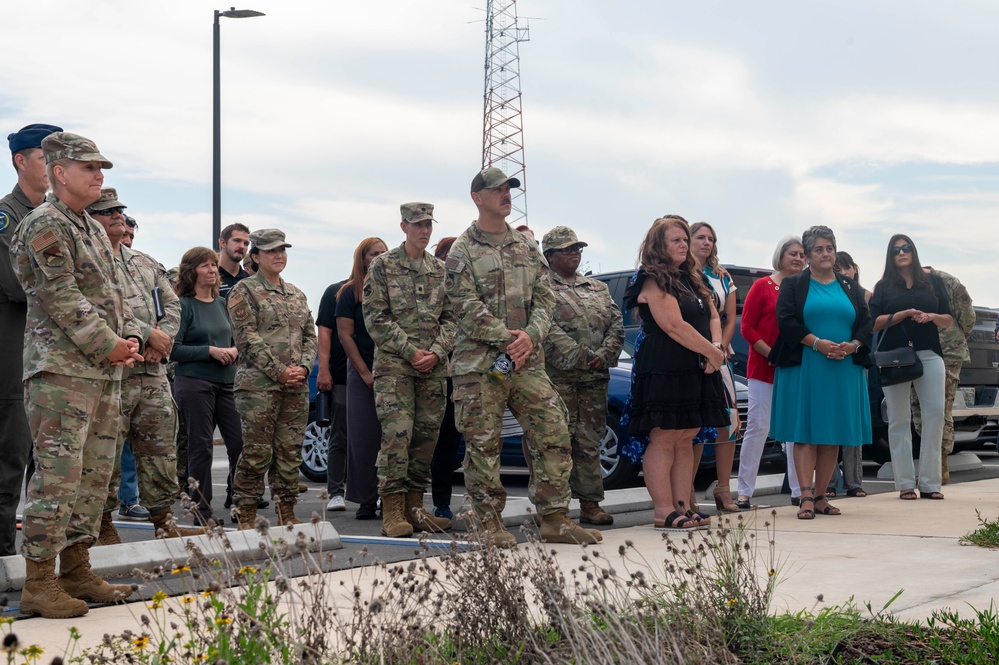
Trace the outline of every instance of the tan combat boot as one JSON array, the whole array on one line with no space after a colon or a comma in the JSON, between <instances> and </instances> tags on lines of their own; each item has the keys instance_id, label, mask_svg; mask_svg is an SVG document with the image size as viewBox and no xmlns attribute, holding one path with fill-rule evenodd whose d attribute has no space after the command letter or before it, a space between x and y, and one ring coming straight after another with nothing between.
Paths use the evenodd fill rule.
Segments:
<instances>
[{"instance_id":1,"label":"tan combat boot","mask_svg":"<svg viewBox=\"0 0 999 665\"><path fill-rule=\"evenodd\" d=\"M238 530L250 530L254 529L257 515L257 509L255 504L234 508L232 514L238 525Z\"/></svg>"},{"instance_id":2,"label":"tan combat boot","mask_svg":"<svg viewBox=\"0 0 999 665\"><path fill-rule=\"evenodd\" d=\"M480 536L481 543L487 547L492 546L503 549L515 547L517 544L516 536L505 528L500 512L491 510L486 512L480 521L481 525Z\"/></svg>"},{"instance_id":3,"label":"tan combat boot","mask_svg":"<svg viewBox=\"0 0 999 665\"><path fill-rule=\"evenodd\" d=\"M415 491L408 491L405 496L405 515L407 520L412 526L414 531L441 532L451 528L452 524L451 520L447 518L435 517L425 510L423 503L424 496L423 492Z\"/></svg>"},{"instance_id":4,"label":"tan combat boot","mask_svg":"<svg viewBox=\"0 0 999 665\"><path fill-rule=\"evenodd\" d=\"M96 545L105 545L122 544L120 538L112 519L112 512L103 512L99 532L99 534Z\"/></svg>"},{"instance_id":5,"label":"tan combat boot","mask_svg":"<svg viewBox=\"0 0 999 665\"><path fill-rule=\"evenodd\" d=\"M154 531L158 538L169 538L190 537L202 535L206 534L206 529L202 527L185 527L177 524L171 511L167 509L151 515L149 519L154 526Z\"/></svg>"},{"instance_id":6,"label":"tan combat boot","mask_svg":"<svg viewBox=\"0 0 999 665\"><path fill-rule=\"evenodd\" d=\"M612 525L615 519L601 507L597 501L590 501L580 500L580 511L579 522L582 523L598 525Z\"/></svg>"},{"instance_id":7,"label":"tan combat boot","mask_svg":"<svg viewBox=\"0 0 999 665\"><path fill-rule=\"evenodd\" d=\"M69 596L57 583L55 573L55 558L40 562L26 559L26 577L21 597L20 611L26 614L36 614L46 618L70 618L85 615L89 610L86 602Z\"/></svg>"},{"instance_id":8,"label":"tan combat boot","mask_svg":"<svg viewBox=\"0 0 999 665\"><path fill-rule=\"evenodd\" d=\"M133 593L131 585L111 585L92 571L89 554L89 547L81 542L66 548L60 553L60 572L57 581L58 586L70 596L81 600L99 603L106 603L122 601Z\"/></svg>"},{"instance_id":9,"label":"tan combat boot","mask_svg":"<svg viewBox=\"0 0 999 665\"><path fill-rule=\"evenodd\" d=\"M278 516L279 525L299 524L303 522L296 517L294 510L296 504L296 500L283 500L276 497L276 509Z\"/></svg>"},{"instance_id":10,"label":"tan combat boot","mask_svg":"<svg viewBox=\"0 0 999 665\"><path fill-rule=\"evenodd\" d=\"M594 544L602 540L602 534L596 530L582 528L568 517L568 510L561 509L541 517L540 536L542 542L551 543L584 544Z\"/></svg>"},{"instance_id":11,"label":"tan combat boot","mask_svg":"<svg viewBox=\"0 0 999 665\"><path fill-rule=\"evenodd\" d=\"M401 493L394 493L381 496L382 500L382 531L383 535L394 538L408 537L413 535L414 529L405 516L405 509L406 497Z\"/></svg>"}]
</instances>

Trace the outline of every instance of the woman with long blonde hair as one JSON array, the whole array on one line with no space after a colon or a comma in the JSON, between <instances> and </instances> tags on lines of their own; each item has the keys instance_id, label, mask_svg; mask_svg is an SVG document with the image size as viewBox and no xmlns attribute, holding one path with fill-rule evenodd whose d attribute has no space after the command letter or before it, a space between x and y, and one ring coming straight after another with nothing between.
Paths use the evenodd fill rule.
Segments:
<instances>
[{"instance_id":1,"label":"woman with long blonde hair","mask_svg":"<svg viewBox=\"0 0 999 665\"><path fill-rule=\"evenodd\" d=\"M366 329L362 310L364 281L371 261L388 250L386 243L378 237L370 237L363 240L355 250L351 275L338 293L336 309L337 334L347 356L348 444L346 494L346 500L361 504L354 515L358 519L375 519L378 496L377 455L380 448L381 429L375 410L372 369L374 357L374 343Z\"/></svg>"}]
</instances>

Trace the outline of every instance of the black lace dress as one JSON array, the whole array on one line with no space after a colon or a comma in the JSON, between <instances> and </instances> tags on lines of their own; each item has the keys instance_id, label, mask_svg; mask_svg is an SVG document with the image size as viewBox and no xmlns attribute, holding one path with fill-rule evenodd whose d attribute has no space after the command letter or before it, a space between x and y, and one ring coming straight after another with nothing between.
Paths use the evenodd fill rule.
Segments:
<instances>
[{"instance_id":1,"label":"black lace dress","mask_svg":"<svg viewBox=\"0 0 999 665\"><path fill-rule=\"evenodd\" d=\"M631 398L631 414L627 432L633 436L647 435L653 428L672 430L708 427L724 427L730 423L723 384L720 373L705 374L701 365L700 355L688 349L670 337L657 325L648 305L636 302L647 275L640 269L625 293L625 307L638 307L645 337L637 352L634 362L634 379ZM710 340L710 307L706 301L697 297L695 288L682 276L670 291L677 298L683 319L697 330L701 335Z\"/></svg>"}]
</instances>

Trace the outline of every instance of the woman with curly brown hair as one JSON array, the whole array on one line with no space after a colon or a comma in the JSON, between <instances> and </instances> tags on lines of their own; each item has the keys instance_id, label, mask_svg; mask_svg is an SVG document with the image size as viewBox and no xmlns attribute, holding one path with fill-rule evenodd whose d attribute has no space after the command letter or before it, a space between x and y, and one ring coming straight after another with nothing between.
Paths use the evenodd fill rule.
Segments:
<instances>
[{"instance_id":1,"label":"woman with curly brown hair","mask_svg":"<svg viewBox=\"0 0 999 665\"><path fill-rule=\"evenodd\" d=\"M640 249L640 266L625 294L626 308L638 307L645 338L636 351L628 432L634 437L650 437L642 459L645 480L654 504L654 528L666 531L686 531L707 526L709 520L691 511L688 505L692 482L692 440L701 427L722 427L728 424L727 404L719 370L725 362L719 316L701 272L689 251L690 229L682 217L670 215L654 221Z\"/></svg>"},{"instance_id":2,"label":"woman with curly brown hair","mask_svg":"<svg viewBox=\"0 0 999 665\"><path fill-rule=\"evenodd\" d=\"M206 247L195 247L184 253L178 270L177 289L181 306L181 320L170 358L176 365L174 383L175 398L188 436L187 468L183 478L194 478L198 484L197 489L191 488L192 498L196 503L195 520L205 525L212 516L212 449L215 427L219 428L226 446L229 468L227 479L227 500L231 500L233 475L243 447L241 423L235 404L234 391L237 353L225 301L219 294L218 254Z\"/></svg>"}]
</instances>

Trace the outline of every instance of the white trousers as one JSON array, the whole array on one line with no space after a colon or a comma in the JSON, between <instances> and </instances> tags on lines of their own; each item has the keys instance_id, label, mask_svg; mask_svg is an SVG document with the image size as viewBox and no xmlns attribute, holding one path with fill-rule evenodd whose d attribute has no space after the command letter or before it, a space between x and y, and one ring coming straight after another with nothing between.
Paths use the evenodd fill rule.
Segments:
<instances>
[{"instance_id":1,"label":"white trousers","mask_svg":"<svg viewBox=\"0 0 999 665\"><path fill-rule=\"evenodd\" d=\"M946 372L943 359L933 351L921 350L916 353L923 365L923 376L913 381L884 387L889 424L889 444L896 490L916 489L918 476L918 487L921 492L939 492L942 485L942 469L941 450L944 419L944 401ZM913 462L912 450L910 386L914 388L918 396L922 414L922 430L920 456L918 466Z\"/></svg>"},{"instance_id":2,"label":"white trousers","mask_svg":"<svg viewBox=\"0 0 999 665\"><path fill-rule=\"evenodd\" d=\"M753 497L761 459L769 433L771 416L773 384L754 379L748 379L748 408L744 436L740 449L740 458L738 474L738 496ZM788 444L787 449L789 484L792 490L792 496L800 496L797 478L794 469L792 447Z\"/></svg>"}]
</instances>

